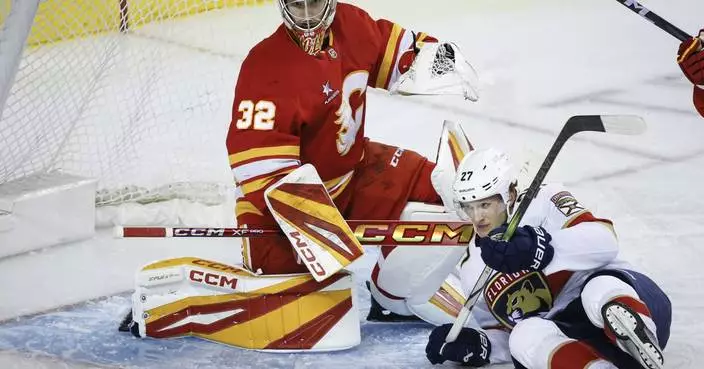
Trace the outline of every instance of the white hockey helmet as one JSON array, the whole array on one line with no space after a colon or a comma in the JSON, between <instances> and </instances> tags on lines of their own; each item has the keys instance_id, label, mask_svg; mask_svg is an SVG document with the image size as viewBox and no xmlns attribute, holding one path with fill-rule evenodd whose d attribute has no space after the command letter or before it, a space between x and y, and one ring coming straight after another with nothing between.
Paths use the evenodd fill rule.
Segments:
<instances>
[{"instance_id":1,"label":"white hockey helmet","mask_svg":"<svg viewBox=\"0 0 704 369\"><path fill-rule=\"evenodd\" d=\"M303 50L310 55L315 55L321 51L326 32L334 20L337 3L337 0L278 0L278 6L282 16L284 24Z\"/></svg>"},{"instance_id":2,"label":"white hockey helmet","mask_svg":"<svg viewBox=\"0 0 704 369\"><path fill-rule=\"evenodd\" d=\"M463 158L458 167L453 187L454 200L456 208L461 209L461 204L488 198L498 194L507 206L511 188L517 186L517 173L507 154L492 148L487 149L478 149L470 152Z\"/></svg>"}]
</instances>

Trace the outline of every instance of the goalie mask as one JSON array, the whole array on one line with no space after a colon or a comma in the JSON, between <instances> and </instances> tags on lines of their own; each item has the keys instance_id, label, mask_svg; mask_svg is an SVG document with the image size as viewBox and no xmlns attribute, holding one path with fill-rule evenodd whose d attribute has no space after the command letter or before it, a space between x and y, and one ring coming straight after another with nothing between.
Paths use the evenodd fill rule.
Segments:
<instances>
[{"instance_id":1,"label":"goalie mask","mask_svg":"<svg viewBox=\"0 0 704 369\"><path fill-rule=\"evenodd\" d=\"M459 164L456 177L453 184L454 204L457 211L461 218L469 220L471 215L466 212L466 207L469 203L489 198L499 194L505 206L509 205L511 191L517 184L517 174L507 154L491 148L475 150L468 153Z\"/></svg>"},{"instance_id":2,"label":"goalie mask","mask_svg":"<svg viewBox=\"0 0 704 369\"><path fill-rule=\"evenodd\" d=\"M311 55L316 55L321 51L326 32L332 23L335 15L337 0L278 0L278 5L285 25L300 47L307 53Z\"/></svg>"}]
</instances>

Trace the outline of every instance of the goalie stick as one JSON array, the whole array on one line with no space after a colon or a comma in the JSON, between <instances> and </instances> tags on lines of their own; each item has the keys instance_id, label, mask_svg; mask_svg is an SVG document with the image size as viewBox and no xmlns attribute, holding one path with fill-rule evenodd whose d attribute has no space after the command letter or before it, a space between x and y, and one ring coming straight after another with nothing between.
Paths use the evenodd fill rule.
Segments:
<instances>
[{"instance_id":1,"label":"goalie stick","mask_svg":"<svg viewBox=\"0 0 704 369\"><path fill-rule=\"evenodd\" d=\"M615 0L617 1L635 13L639 14L641 16L669 34L681 41L685 41L693 38L689 34L677 27L642 5L636 0Z\"/></svg>"},{"instance_id":2,"label":"goalie stick","mask_svg":"<svg viewBox=\"0 0 704 369\"><path fill-rule=\"evenodd\" d=\"M506 241L511 238L528 207L537 194L540 187L547 174L565 143L576 133L589 131L630 135L636 135L642 133L645 129L645 123L641 117L621 115L588 115L584 116L573 116L566 122L540 167L518 207L511 218L506 231L501 238ZM472 310L478 299L484 290L493 273L492 269L485 266L455 321L445 340L447 342L454 342L471 315Z\"/></svg>"},{"instance_id":3,"label":"goalie stick","mask_svg":"<svg viewBox=\"0 0 704 369\"><path fill-rule=\"evenodd\" d=\"M364 245L387 246L466 246L475 232L471 223L458 221L412 221L390 220L347 220L346 222L359 242ZM285 234L279 229L247 228L184 227L142 227L116 226L113 231L116 238L186 238L190 237L205 238L231 238L281 236Z\"/></svg>"}]
</instances>

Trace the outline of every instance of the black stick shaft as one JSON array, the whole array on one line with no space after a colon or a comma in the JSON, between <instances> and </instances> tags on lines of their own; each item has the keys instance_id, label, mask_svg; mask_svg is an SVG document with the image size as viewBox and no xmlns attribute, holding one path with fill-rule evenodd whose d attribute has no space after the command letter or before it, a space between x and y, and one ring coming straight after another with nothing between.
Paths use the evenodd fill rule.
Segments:
<instances>
[{"instance_id":1,"label":"black stick shaft","mask_svg":"<svg viewBox=\"0 0 704 369\"><path fill-rule=\"evenodd\" d=\"M616 0L620 3L632 11L638 14L674 37L681 41L685 41L693 38L689 34L677 27L639 3L635 0Z\"/></svg>"},{"instance_id":2,"label":"black stick shaft","mask_svg":"<svg viewBox=\"0 0 704 369\"><path fill-rule=\"evenodd\" d=\"M518 225L525 214L528 207L535 197L547 174L566 142L576 133L589 131L596 132L608 132L604 120L610 118L597 115L573 116L566 122L544 160L539 170L530 185L518 208L514 213L503 236L503 240L510 240ZM462 328L471 315L472 310L493 274L491 268L485 266L469 295L446 338L446 342L455 342ZM620 133L627 134L633 134L640 130L636 128L642 120L638 119L628 120ZM609 126L614 128L613 124Z\"/></svg>"}]
</instances>

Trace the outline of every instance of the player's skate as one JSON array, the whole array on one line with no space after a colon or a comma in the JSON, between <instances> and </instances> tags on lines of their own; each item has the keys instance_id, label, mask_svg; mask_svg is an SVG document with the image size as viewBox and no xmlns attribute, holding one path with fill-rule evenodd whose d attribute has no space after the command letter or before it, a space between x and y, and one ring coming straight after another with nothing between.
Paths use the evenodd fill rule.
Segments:
<instances>
[{"instance_id":1,"label":"player's skate","mask_svg":"<svg viewBox=\"0 0 704 369\"><path fill-rule=\"evenodd\" d=\"M662 369L664 366L664 357L655 335L647 326L639 314L626 305L615 301L605 304L602 308L602 315L606 326L616 337L618 346L639 361L644 368L653 369Z\"/></svg>"}]
</instances>

